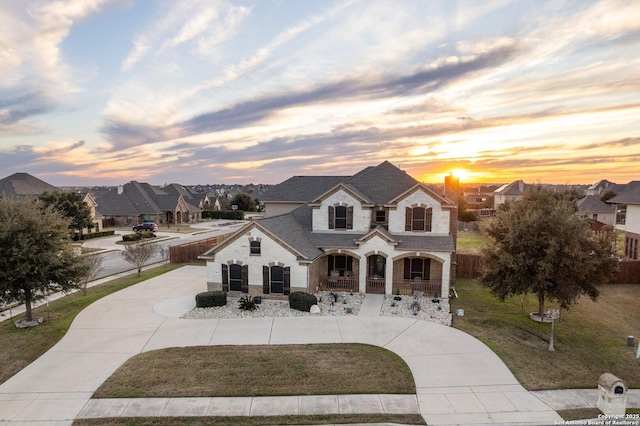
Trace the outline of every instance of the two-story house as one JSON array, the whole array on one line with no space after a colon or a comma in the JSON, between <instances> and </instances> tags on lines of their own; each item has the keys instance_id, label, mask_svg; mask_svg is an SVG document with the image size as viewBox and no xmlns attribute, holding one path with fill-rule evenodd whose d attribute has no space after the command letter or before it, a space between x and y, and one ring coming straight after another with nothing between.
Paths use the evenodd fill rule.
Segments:
<instances>
[{"instance_id":1,"label":"two-story house","mask_svg":"<svg viewBox=\"0 0 640 426\"><path fill-rule=\"evenodd\" d=\"M629 190L622 192L606 202L617 205L626 205L625 241L624 246L624 255L626 259L636 260L640 260L640 186L636 186Z\"/></svg>"},{"instance_id":2,"label":"two-story house","mask_svg":"<svg viewBox=\"0 0 640 426\"><path fill-rule=\"evenodd\" d=\"M377 166L367 168L352 176L296 176L274 187L262 197L266 208L266 218L249 223L202 256L207 262L208 289L247 293L254 295L286 295L293 291L313 292L324 289L370 293L393 294L397 289L406 295L420 290L428 294L448 298L451 281L455 276L455 230L457 213L455 203L422 184L387 161Z\"/></svg>"}]
</instances>

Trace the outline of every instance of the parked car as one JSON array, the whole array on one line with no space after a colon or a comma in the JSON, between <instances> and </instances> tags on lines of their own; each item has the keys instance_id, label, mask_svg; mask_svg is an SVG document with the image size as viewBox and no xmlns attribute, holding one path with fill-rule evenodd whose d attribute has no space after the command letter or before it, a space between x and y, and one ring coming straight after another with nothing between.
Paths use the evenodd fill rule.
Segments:
<instances>
[{"instance_id":1,"label":"parked car","mask_svg":"<svg viewBox=\"0 0 640 426\"><path fill-rule=\"evenodd\" d=\"M133 226L133 231L137 232L146 231L156 232L158 230L158 226L154 223L150 222L146 222Z\"/></svg>"}]
</instances>

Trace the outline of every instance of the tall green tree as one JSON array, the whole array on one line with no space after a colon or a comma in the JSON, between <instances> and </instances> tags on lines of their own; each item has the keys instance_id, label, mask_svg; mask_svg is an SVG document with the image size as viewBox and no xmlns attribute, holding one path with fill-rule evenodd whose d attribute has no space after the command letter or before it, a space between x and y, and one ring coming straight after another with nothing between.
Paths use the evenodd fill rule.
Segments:
<instances>
[{"instance_id":1,"label":"tall green tree","mask_svg":"<svg viewBox=\"0 0 640 426\"><path fill-rule=\"evenodd\" d=\"M231 199L231 205L238 205L238 210L245 211L255 211L256 207L256 203L254 198L249 195L245 193L238 193Z\"/></svg>"},{"instance_id":2,"label":"tall green tree","mask_svg":"<svg viewBox=\"0 0 640 426\"><path fill-rule=\"evenodd\" d=\"M18 200L2 197L0 201L0 301L7 303L19 302L25 304L27 321L32 321L32 304L46 296L49 292L56 291L66 292L81 287L83 280L90 271L84 257L75 254L71 246L68 233L70 221L52 206L46 206L39 200Z\"/></svg>"},{"instance_id":3,"label":"tall green tree","mask_svg":"<svg viewBox=\"0 0 640 426\"><path fill-rule=\"evenodd\" d=\"M56 191L52 192L46 192L40 195L39 199L47 206L53 206L61 212L62 214L70 219L70 226L69 224L70 233L81 232L85 228L91 229L93 225L91 214L91 210L85 202L83 197L80 193L73 191Z\"/></svg>"},{"instance_id":4,"label":"tall green tree","mask_svg":"<svg viewBox=\"0 0 640 426\"><path fill-rule=\"evenodd\" d=\"M537 189L525 195L524 199L502 205L497 214L484 229L492 242L483 252L483 271L480 281L489 288L494 295L503 300L510 296L532 293L538 297L538 314L544 314L545 300L557 301L562 308L569 308L582 295L586 295L595 301L599 294L597 285L609 282L618 266L614 251L615 232L611 231L597 235L591 231L587 221L576 215L576 205L572 198L543 189Z\"/></svg>"}]
</instances>

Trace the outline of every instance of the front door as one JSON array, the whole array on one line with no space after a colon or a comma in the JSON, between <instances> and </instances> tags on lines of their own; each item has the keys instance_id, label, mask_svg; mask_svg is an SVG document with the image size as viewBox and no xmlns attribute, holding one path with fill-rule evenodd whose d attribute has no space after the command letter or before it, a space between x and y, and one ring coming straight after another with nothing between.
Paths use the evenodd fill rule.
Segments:
<instances>
[{"instance_id":1,"label":"front door","mask_svg":"<svg viewBox=\"0 0 640 426\"><path fill-rule=\"evenodd\" d=\"M229 277L230 291L242 291L242 265L237 264L230 265Z\"/></svg>"},{"instance_id":2,"label":"front door","mask_svg":"<svg viewBox=\"0 0 640 426\"><path fill-rule=\"evenodd\" d=\"M385 294L385 281L386 259L380 255L373 255L368 257L367 262L367 273L366 292L376 294Z\"/></svg>"}]
</instances>

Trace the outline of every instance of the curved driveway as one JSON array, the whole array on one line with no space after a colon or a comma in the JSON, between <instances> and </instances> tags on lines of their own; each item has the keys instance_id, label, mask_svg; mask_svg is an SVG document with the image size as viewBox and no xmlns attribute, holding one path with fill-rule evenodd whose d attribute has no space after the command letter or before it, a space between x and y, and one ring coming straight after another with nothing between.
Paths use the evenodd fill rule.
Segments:
<instances>
[{"instance_id":1,"label":"curved driveway","mask_svg":"<svg viewBox=\"0 0 640 426\"><path fill-rule=\"evenodd\" d=\"M519 385L515 378L496 355L478 340L456 329L409 318L347 316L321 317L191 320L178 319L176 314L193 295L206 289L206 267L187 266L110 295L94 303L79 314L64 338L40 358L0 386L0 424L29 424L42 420L50 424L69 424L80 413L95 390L128 358L145 351L176 346L248 344L363 343L384 347L400 355L412 370L416 384L420 412L429 424L550 424L562 420L552 409Z\"/></svg>"}]
</instances>

